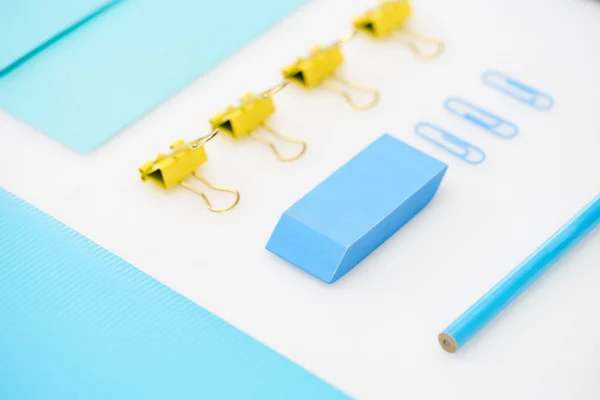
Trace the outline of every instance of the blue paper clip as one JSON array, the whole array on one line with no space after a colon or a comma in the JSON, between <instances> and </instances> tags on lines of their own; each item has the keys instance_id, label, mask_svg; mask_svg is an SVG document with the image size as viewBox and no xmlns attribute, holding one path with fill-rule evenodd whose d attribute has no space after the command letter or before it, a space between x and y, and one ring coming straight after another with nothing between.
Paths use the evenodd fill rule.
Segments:
<instances>
[{"instance_id":1,"label":"blue paper clip","mask_svg":"<svg viewBox=\"0 0 600 400\"><path fill-rule=\"evenodd\" d=\"M492 87L510 96L539 110L546 111L552 108L554 102L552 97L549 95L522 83L506 75L494 70L489 70L483 73L483 82L487 85Z\"/></svg>"},{"instance_id":2,"label":"blue paper clip","mask_svg":"<svg viewBox=\"0 0 600 400\"><path fill-rule=\"evenodd\" d=\"M453 97L447 99L444 104L446 109L456 115L465 119L466 120L475 124L497 136L506 139L512 138L518 134L518 127L513 123L478 107L460 98Z\"/></svg>"},{"instance_id":3,"label":"blue paper clip","mask_svg":"<svg viewBox=\"0 0 600 400\"><path fill-rule=\"evenodd\" d=\"M479 148L438 127L428 122L420 122L415 127L415 133L425 139L433 143L466 162L473 165L482 163L486 158L485 153Z\"/></svg>"}]
</instances>

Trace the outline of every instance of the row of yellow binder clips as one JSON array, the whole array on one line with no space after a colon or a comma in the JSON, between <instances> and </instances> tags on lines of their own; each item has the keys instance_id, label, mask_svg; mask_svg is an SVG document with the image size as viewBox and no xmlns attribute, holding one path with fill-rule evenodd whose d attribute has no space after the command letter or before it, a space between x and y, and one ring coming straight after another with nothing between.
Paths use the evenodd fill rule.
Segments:
<instances>
[{"instance_id":1,"label":"row of yellow binder clips","mask_svg":"<svg viewBox=\"0 0 600 400\"><path fill-rule=\"evenodd\" d=\"M408 28L406 24L412 13L410 2L406 0L384 0L378 7L369 11L355 19L352 33L327 47L318 46L312 49L308 57L299 59L282 70L283 82L275 87L256 95L249 93L243 96L239 105L228 107L225 111L214 116L210 121L213 131L208 135L190 142L178 141L172 145L170 154L160 154L155 160L145 163L139 170L143 181L150 180L166 190L178 184L200 195L209 210L215 212L224 212L233 208L239 203L240 195L237 190L213 185L196 172L207 160L205 145L222 131L237 140L248 136L268 146L279 160L287 162L297 160L306 152L306 143L302 140L284 136L265 123L269 117L275 113L274 96L291 83L295 83L307 88L322 86L344 97L351 107L357 110L365 110L374 107L379 102L379 92L375 89L354 84L338 76L337 71L344 61L341 47L360 33L365 33L374 38L386 38L397 34L416 56L424 60L438 58L444 50L444 42L438 39L419 35ZM187 178L196 178L205 186L213 190L230 193L234 198L229 206L222 208L215 208L203 191L187 182ZM268 136L259 134L259 129L283 141L299 145L299 150L295 155L288 157L283 156ZM358 104L352 99L351 90L371 94L371 101L364 104ZM429 53L420 51L420 45L432 45L433 51Z\"/></svg>"}]
</instances>

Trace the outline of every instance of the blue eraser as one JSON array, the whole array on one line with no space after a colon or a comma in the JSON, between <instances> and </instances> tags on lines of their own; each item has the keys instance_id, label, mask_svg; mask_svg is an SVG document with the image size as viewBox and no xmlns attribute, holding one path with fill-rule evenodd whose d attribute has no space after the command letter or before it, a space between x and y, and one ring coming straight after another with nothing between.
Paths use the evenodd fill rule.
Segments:
<instances>
[{"instance_id":1,"label":"blue eraser","mask_svg":"<svg viewBox=\"0 0 600 400\"><path fill-rule=\"evenodd\" d=\"M266 247L271 252L294 265L327 283L333 283L346 274L425 207L435 194L447 169L447 165L389 135L384 134L290 207L281 217Z\"/></svg>"}]
</instances>

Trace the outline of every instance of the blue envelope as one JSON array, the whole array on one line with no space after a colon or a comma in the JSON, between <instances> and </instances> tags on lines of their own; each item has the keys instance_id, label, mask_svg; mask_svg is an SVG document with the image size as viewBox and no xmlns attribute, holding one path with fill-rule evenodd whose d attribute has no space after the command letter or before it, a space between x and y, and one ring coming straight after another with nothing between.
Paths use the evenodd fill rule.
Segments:
<instances>
[{"instance_id":1,"label":"blue envelope","mask_svg":"<svg viewBox=\"0 0 600 400\"><path fill-rule=\"evenodd\" d=\"M92 150L177 92L279 20L292 12L307 0L241 0L219 1L188 0L58 0L47 2L36 0L6 0L0 2L0 107L71 148L85 153Z\"/></svg>"},{"instance_id":2,"label":"blue envelope","mask_svg":"<svg viewBox=\"0 0 600 400\"><path fill-rule=\"evenodd\" d=\"M116 4L120 0L54 0L50 2L41 2L37 0L8 0L0 3L0 62L0 76L4 75L36 53L87 21Z\"/></svg>"}]
</instances>

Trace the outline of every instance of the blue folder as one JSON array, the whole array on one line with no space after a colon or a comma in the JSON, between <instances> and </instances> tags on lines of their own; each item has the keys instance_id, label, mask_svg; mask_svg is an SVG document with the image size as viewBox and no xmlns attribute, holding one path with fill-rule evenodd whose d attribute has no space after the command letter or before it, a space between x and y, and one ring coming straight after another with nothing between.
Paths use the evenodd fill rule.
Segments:
<instances>
[{"instance_id":1,"label":"blue folder","mask_svg":"<svg viewBox=\"0 0 600 400\"><path fill-rule=\"evenodd\" d=\"M0 107L73 149L84 153L92 150L177 92L279 20L292 12L306 0L240 0L218 1L192 0L61 0L51 1L29 0L0 0L0 44Z\"/></svg>"},{"instance_id":2,"label":"blue folder","mask_svg":"<svg viewBox=\"0 0 600 400\"><path fill-rule=\"evenodd\" d=\"M89 240L4 190L0 187L0 400L61 400L208 399L308 400L349 399L346 395L187 299L179 295Z\"/></svg>"}]
</instances>

